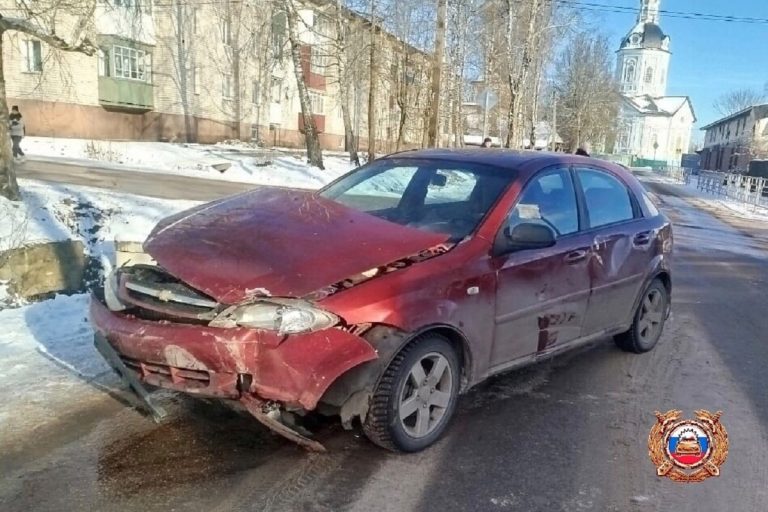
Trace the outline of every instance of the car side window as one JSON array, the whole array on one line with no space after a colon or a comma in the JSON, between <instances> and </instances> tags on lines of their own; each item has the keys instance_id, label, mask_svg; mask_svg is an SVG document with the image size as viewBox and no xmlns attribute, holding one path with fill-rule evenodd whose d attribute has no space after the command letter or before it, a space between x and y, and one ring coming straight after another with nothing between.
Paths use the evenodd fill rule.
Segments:
<instances>
[{"instance_id":1,"label":"car side window","mask_svg":"<svg viewBox=\"0 0 768 512\"><path fill-rule=\"evenodd\" d=\"M578 176L584 195L590 227L594 228L631 220L635 217L629 190L623 183L609 173L592 169L577 169Z\"/></svg>"},{"instance_id":2,"label":"car side window","mask_svg":"<svg viewBox=\"0 0 768 512\"><path fill-rule=\"evenodd\" d=\"M526 185L516 205L510 214L508 226L510 230L520 224L527 223L543 224L553 229L558 237L568 235L579 231L578 209L575 191L569 170L565 168L559 168L554 170L548 170L536 176Z\"/></svg>"}]
</instances>

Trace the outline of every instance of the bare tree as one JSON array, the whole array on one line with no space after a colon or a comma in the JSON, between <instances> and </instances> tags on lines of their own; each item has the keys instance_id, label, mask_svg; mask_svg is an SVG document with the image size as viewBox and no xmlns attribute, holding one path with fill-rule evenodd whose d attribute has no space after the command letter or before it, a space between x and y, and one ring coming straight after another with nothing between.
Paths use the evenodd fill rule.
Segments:
<instances>
[{"instance_id":1,"label":"bare tree","mask_svg":"<svg viewBox=\"0 0 768 512\"><path fill-rule=\"evenodd\" d=\"M301 51L301 42L299 34L299 21L300 17L294 0L281 0L283 9L286 13L288 34L294 70L302 113L303 126L307 152L307 157L310 164L324 170L323 158L317 127L312 113L312 109L303 66Z\"/></svg>"},{"instance_id":2,"label":"bare tree","mask_svg":"<svg viewBox=\"0 0 768 512\"><path fill-rule=\"evenodd\" d=\"M376 5L376 0L370 0L369 23L370 21L370 35L369 50L370 54L369 67L368 121L368 161L374 160L376 156L377 124L378 123L377 114L378 88L379 77L378 76L378 47L377 40L379 28L378 27Z\"/></svg>"},{"instance_id":3,"label":"bare tree","mask_svg":"<svg viewBox=\"0 0 768 512\"><path fill-rule=\"evenodd\" d=\"M349 54L352 50L349 43L348 21L346 17L346 12L341 0L335 0L333 13L334 17L333 56L337 73L341 108L345 135L345 148L349 153L350 162L358 166L360 165L350 111L350 83L352 78L349 65Z\"/></svg>"},{"instance_id":4,"label":"bare tree","mask_svg":"<svg viewBox=\"0 0 768 512\"><path fill-rule=\"evenodd\" d=\"M19 2L14 12L17 16L6 16L0 12L0 195L12 200L20 200L20 195L15 173L9 130L9 113L6 95L3 55L3 42L5 34L13 32L26 34L42 41L55 50L70 52L77 52L92 56L97 52L97 48L91 41L88 36L92 28L94 12L97 4L97 0L65 0L57 1L53 0L41 5L34 3ZM62 37L56 33L56 26L67 26L60 21L70 16L73 21L69 35Z\"/></svg>"},{"instance_id":5,"label":"bare tree","mask_svg":"<svg viewBox=\"0 0 768 512\"><path fill-rule=\"evenodd\" d=\"M559 94L557 127L573 150L583 142L603 143L615 133L620 97L613 71L612 53L607 37L589 32L580 32L575 34L565 47L557 61L555 79L555 86Z\"/></svg>"},{"instance_id":6,"label":"bare tree","mask_svg":"<svg viewBox=\"0 0 768 512\"><path fill-rule=\"evenodd\" d=\"M535 60L535 56L541 53L541 49L536 46L541 40L541 31L550 24L551 11L551 2L546 2L542 0L506 0L507 13L506 50L509 61L507 83L509 98L509 109L507 119L508 125L506 147L516 147L520 145L523 121L523 89L531 80L530 76ZM515 62L515 56L519 54L519 61Z\"/></svg>"},{"instance_id":7,"label":"bare tree","mask_svg":"<svg viewBox=\"0 0 768 512\"><path fill-rule=\"evenodd\" d=\"M441 80L443 72L443 65L445 54L445 43L447 11L447 0L437 0L436 34L432 65L432 76L429 115L428 134L428 146L436 148L439 144L440 97L441 95Z\"/></svg>"},{"instance_id":8,"label":"bare tree","mask_svg":"<svg viewBox=\"0 0 768 512\"><path fill-rule=\"evenodd\" d=\"M713 106L721 115L725 117L765 101L768 97L768 84L766 84L766 90L762 92L757 90L745 88L731 91L722 95L715 100Z\"/></svg>"}]
</instances>

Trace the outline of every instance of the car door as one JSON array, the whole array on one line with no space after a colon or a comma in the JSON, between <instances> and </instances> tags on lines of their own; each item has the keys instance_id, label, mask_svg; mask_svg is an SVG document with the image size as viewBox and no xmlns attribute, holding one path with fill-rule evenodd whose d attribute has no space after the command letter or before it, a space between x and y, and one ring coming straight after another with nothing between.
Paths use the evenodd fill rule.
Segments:
<instances>
[{"instance_id":1,"label":"car door","mask_svg":"<svg viewBox=\"0 0 768 512\"><path fill-rule=\"evenodd\" d=\"M513 365L515 361L551 351L579 337L588 301L590 282L588 271L591 238L580 233L580 222L575 189L569 167L563 166L544 170L533 177L526 185L509 215L506 226L510 230L522 223L544 224L556 230L556 245L545 249L527 250L493 255L497 276L497 295L494 332L494 341L491 360L492 372ZM505 236L501 231L497 236Z\"/></svg>"},{"instance_id":2,"label":"car door","mask_svg":"<svg viewBox=\"0 0 768 512\"><path fill-rule=\"evenodd\" d=\"M577 166L575 170L577 189L583 201L593 253L589 266L592 292L583 329L585 335L595 334L621 325L630 316L651 257L650 253L655 235L649 229L643 218L636 199L630 190L619 177L606 170L596 168Z\"/></svg>"}]
</instances>

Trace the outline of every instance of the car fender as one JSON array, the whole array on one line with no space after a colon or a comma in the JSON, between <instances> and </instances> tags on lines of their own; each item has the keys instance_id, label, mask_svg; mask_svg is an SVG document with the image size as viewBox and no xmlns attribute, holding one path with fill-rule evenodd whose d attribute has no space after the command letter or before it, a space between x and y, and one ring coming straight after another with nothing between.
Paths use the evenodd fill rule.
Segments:
<instances>
[{"instance_id":1,"label":"car fender","mask_svg":"<svg viewBox=\"0 0 768 512\"><path fill-rule=\"evenodd\" d=\"M450 332L454 338L462 340L460 358L465 361L464 371L469 372L471 368L472 356L464 334L454 326L443 324L431 324L409 333L391 325L376 325L363 336L375 349L378 357L353 368L331 384L322 398L323 403L339 409L344 428L350 428L352 419L359 416L364 422L370 403L370 399L384 373L398 353L407 345L425 333L437 331L446 333ZM469 377L465 376L464 382L469 382Z\"/></svg>"}]
</instances>

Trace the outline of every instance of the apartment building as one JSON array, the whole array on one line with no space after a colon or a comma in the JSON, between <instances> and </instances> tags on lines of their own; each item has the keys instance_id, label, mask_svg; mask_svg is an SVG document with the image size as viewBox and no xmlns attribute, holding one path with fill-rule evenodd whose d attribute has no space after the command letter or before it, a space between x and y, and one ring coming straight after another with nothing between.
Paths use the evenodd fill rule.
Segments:
<instances>
[{"instance_id":1,"label":"apartment building","mask_svg":"<svg viewBox=\"0 0 768 512\"><path fill-rule=\"evenodd\" d=\"M8 104L18 104L25 115L29 135L60 137L202 142L207 143L228 139L259 140L267 144L300 147L304 144L301 110L285 15L274 9L274 1L237 2L200 0L112 0L98 4L94 17L92 40L99 46L98 56L53 51L43 42L15 33L3 47ZM377 145L384 151L421 144L427 102L429 56L399 40L359 15L346 10L343 23L349 40L348 98L342 98L334 42L336 25L328 2L305 0L299 11L300 73L309 89L312 110L324 149L344 149L345 141L341 104L349 106L354 133L359 136L361 148L366 146L368 131L368 95L372 76L377 85L376 118ZM372 37L376 47L376 72L370 73L370 45ZM0 0L2 8L14 0ZM73 21L62 19L57 28Z\"/></svg>"},{"instance_id":2,"label":"apartment building","mask_svg":"<svg viewBox=\"0 0 768 512\"><path fill-rule=\"evenodd\" d=\"M701 167L706 170L743 172L747 170L751 161L757 159L768 159L768 104L762 104L747 108L718 120L702 128L705 133L704 143L701 152Z\"/></svg>"}]
</instances>

